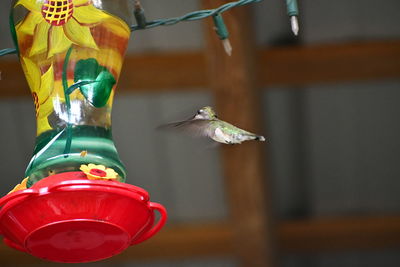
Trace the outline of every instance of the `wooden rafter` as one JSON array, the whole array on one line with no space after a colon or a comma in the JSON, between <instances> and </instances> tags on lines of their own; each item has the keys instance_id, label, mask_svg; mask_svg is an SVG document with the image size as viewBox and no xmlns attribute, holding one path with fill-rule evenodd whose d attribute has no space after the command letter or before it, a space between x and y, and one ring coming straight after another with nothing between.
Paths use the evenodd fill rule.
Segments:
<instances>
[{"instance_id":1,"label":"wooden rafter","mask_svg":"<svg viewBox=\"0 0 400 267\"><path fill-rule=\"evenodd\" d=\"M360 81L369 80L375 80L400 77L400 41L386 41L384 42L366 42L339 44L320 45L307 47L286 47L267 50L262 50L260 54L261 78L260 76L262 86L300 86L316 84Z\"/></svg>"},{"instance_id":2,"label":"wooden rafter","mask_svg":"<svg viewBox=\"0 0 400 267\"><path fill-rule=\"evenodd\" d=\"M352 81L375 80L393 78L400 78L400 41L382 41L378 42L357 43L300 47L291 47L260 49L258 53L258 79L260 87L293 86L303 86L318 83L345 82ZM202 52L186 52L170 53L130 55L126 57L118 88L118 92L165 92L173 90L209 90L207 75L206 58ZM11 56L0 58L1 79L0 84L0 98L9 97L28 96L27 85L18 61Z\"/></svg>"},{"instance_id":3,"label":"wooden rafter","mask_svg":"<svg viewBox=\"0 0 400 267\"><path fill-rule=\"evenodd\" d=\"M359 217L335 218L336 217L310 220L294 221L283 222L279 228L279 239L280 247L283 252L304 253L327 252L353 250L368 250L394 248L400 247L400 216L367 217L361 216Z\"/></svg>"}]
</instances>

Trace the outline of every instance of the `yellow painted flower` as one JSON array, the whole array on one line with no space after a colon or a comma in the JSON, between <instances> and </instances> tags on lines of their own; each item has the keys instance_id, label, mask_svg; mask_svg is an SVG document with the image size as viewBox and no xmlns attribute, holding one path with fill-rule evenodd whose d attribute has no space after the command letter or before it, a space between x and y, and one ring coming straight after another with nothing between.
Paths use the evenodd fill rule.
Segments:
<instances>
[{"instance_id":1,"label":"yellow painted flower","mask_svg":"<svg viewBox=\"0 0 400 267\"><path fill-rule=\"evenodd\" d=\"M33 36L33 43L29 55L30 57L47 52L47 57L49 58L56 54L64 52L70 47L72 43L84 47L98 49L96 44L90 31L91 27L99 23L104 19L109 18L109 15L93 6L90 0L19 0L15 5L21 5L30 11L23 21L17 25L17 31Z\"/></svg>"},{"instance_id":2,"label":"yellow painted flower","mask_svg":"<svg viewBox=\"0 0 400 267\"><path fill-rule=\"evenodd\" d=\"M27 182L29 177L26 177L21 183L16 185L8 194L21 190L27 189Z\"/></svg>"},{"instance_id":3,"label":"yellow painted flower","mask_svg":"<svg viewBox=\"0 0 400 267\"><path fill-rule=\"evenodd\" d=\"M84 172L89 180L113 180L117 179L118 173L117 173L111 168L106 168L106 167L102 165L89 164L87 165L81 165L80 170Z\"/></svg>"},{"instance_id":4,"label":"yellow painted flower","mask_svg":"<svg viewBox=\"0 0 400 267\"><path fill-rule=\"evenodd\" d=\"M38 134L39 134L47 130L53 129L49 125L47 117L53 112L53 98L54 98L53 94L55 86L54 85L54 69L52 64L46 72L42 75L40 70L33 61L28 58L22 57L22 65L25 71L28 83L31 89L32 94L34 101L36 113L37 121L37 130ZM57 99L62 100L61 96L57 96Z\"/></svg>"}]
</instances>

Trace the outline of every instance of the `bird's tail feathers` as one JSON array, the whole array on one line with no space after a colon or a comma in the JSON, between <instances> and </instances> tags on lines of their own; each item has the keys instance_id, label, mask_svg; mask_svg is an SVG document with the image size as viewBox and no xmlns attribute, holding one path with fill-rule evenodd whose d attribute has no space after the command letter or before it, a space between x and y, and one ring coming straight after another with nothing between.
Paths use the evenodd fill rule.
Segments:
<instances>
[{"instance_id":1,"label":"bird's tail feathers","mask_svg":"<svg viewBox=\"0 0 400 267\"><path fill-rule=\"evenodd\" d=\"M260 141L264 142L266 140L264 136L260 136L256 135L254 140Z\"/></svg>"}]
</instances>

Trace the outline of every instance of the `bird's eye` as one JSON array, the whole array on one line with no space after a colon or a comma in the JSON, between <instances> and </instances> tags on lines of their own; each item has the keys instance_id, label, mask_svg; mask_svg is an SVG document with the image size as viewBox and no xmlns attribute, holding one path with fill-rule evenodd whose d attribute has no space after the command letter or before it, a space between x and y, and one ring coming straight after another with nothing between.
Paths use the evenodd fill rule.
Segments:
<instances>
[{"instance_id":1,"label":"bird's eye","mask_svg":"<svg viewBox=\"0 0 400 267\"><path fill-rule=\"evenodd\" d=\"M202 112L201 110L200 110L196 113L200 115Z\"/></svg>"}]
</instances>

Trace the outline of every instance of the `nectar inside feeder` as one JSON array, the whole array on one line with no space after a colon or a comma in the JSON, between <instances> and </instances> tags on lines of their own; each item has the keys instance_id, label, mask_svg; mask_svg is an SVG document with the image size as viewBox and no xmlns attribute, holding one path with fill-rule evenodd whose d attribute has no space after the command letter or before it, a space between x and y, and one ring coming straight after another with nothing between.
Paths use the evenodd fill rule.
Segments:
<instances>
[{"instance_id":1,"label":"nectar inside feeder","mask_svg":"<svg viewBox=\"0 0 400 267\"><path fill-rule=\"evenodd\" d=\"M71 263L95 261L110 257L121 252L131 245L142 242L156 234L165 224L167 213L162 205L150 202L148 193L143 189L125 183L126 171L118 156L111 134L111 107L127 44L129 39L133 13L133 3L129 0L15 0L12 7L11 30L18 51L20 60L34 99L37 123L37 134L34 152L25 174L26 179L9 194L0 199L0 231L7 245L46 260ZM156 223L155 210L161 215Z\"/></svg>"}]
</instances>

